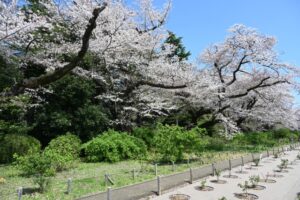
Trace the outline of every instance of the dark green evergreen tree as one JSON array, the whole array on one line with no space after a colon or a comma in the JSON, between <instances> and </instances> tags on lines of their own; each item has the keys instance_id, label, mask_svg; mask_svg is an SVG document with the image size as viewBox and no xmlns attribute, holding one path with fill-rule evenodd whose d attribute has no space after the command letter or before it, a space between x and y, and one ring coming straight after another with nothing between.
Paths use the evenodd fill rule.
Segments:
<instances>
[{"instance_id":1,"label":"dark green evergreen tree","mask_svg":"<svg viewBox=\"0 0 300 200\"><path fill-rule=\"evenodd\" d=\"M169 35L165 42L166 44L170 44L175 46L176 47L172 53L168 56L171 58L175 56L179 56L178 57L180 61L187 60L188 60L189 56L191 55L190 51L186 51L186 49L183 44L182 39L182 37L177 37L173 32L169 31Z\"/></svg>"}]
</instances>

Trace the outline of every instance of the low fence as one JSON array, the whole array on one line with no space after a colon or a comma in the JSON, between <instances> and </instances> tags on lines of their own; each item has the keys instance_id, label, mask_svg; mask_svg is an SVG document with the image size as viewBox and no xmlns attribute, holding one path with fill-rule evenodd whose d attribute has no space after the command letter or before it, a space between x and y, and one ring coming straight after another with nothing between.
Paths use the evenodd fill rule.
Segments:
<instances>
[{"instance_id":1,"label":"low fence","mask_svg":"<svg viewBox=\"0 0 300 200\"><path fill-rule=\"evenodd\" d=\"M290 145L289 147L275 148L270 151L270 150L259 153L251 154L234 159L221 161L208 165L198 168L191 168L187 171L170 175L164 176L159 176L155 179L140 183L119 188L113 189L108 187L107 191L83 197L82 197L77 200L129 200L140 199L148 196L155 195L159 195L163 192L175 187L190 183L194 181L213 174L216 169L222 171L230 169L238 166L242 166L247 163L252 162L254 159L262 157L263 158L273 155L277 153L283 152L289 148L297 148L300 146L299 143Z\"/></svg>"}]
</instances>

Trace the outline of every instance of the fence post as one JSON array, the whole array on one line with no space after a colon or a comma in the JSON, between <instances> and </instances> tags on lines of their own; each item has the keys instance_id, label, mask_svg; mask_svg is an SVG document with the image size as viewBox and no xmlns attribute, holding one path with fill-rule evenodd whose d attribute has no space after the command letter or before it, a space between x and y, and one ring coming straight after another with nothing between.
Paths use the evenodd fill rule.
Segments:
<instances>
[{"instance_id":1,"label":"fence post","mask_svg":"<svg viewBox=\"0 0 300 200\"><path fill-rule=\"evenodd\" d=\"M158 176L157 177L157 195L160 196L161 194L161 182L160 178L162 177Z\"/></svg>"},{"instance_id":2,"label":"fence post","mask_svg":"<svg viewBox=\"0 0 300 200\"><path fill-rule=\"evenodd\" d=\"M255 154L251 153L252 158L252 162L254 162L254 155Z\"/></svg>"},{"instance_id":3,"label":"fence post","mask_svg":"<svg viewBox=\"0 0 300 200\"><path fill-rule=\"evenodd\" d=\"M275 149L273 147L273 157L275 154Z\"/></svg>"},{"instance_id":4,"label":"fence post","mask_svg":"<svg viewBox=\"0 0 300 200\"><path fill-rule=\"evenodd\" d=\"M71 189L72 179L70 178L68 178L67 183L67 194L70 194L71 192L71 191L72 187Z\"/></svg>"},{"instance_id":5,"label":"fence post","mask_svg":"<svg viewBox=\"0 0 300 200\"><path fill-rule=\"evenodd\" d=\"M107 187L108 183L108 176L106 172L104 176L105 176L105 187Z\"/></svg>"},{"instance_id":6,"label":"fence post","mask_svg":"<svg viewBox=\"0 0 300 200\"><path fill-rule=\"evenodd\" d=\"M134 181L136 176L135 168L133 168L132 173L132 177Z\"/></svg>"},{"instance_id":7,"label":"fence post","mask_svg":"<svg viewBox=\"0 0 300 200\"><path fill-rule=\"evenodd\" d=\"M107 190L107 200L112 200L111 195L111 187L108 187Z\"/></svg>"},{"instance_id":8,"label":"fence post","mask_svg":"<svg viewBox=\"0 0 300 200\"><path fill-rule=\"evenodd\" d=\"M267 157L271 156L269 154L269 150L267 150Z\"/></svg>"},{"instance_id":9,"label":"fence post","mask_svg":"<svg viewBox=\"0 0 300 200\"><path fill-rule=\"evenodd\" d=\"M175 169L175 163L176 162L172 161L172 170L174 173Z\"/></svg>"},{"instance_id":10,"label":"fence post","mask_svg":"<svg viewBox=\"0 0 300 200\"><path fill-rule=\"evenodd\" d=\"M17 190L18 198L18 200L21 200L22 199L23 187L19 187Z\"/></svg>"},{"instance_id":11,"label":"fence post","mask_svg":"<svg viewBox=\"0 0 300 200\"><path fill-rule=\"evenodd\" d=\"M229 170L232 170L232 166L231 159L229 159Z\"/></svg>"},{"instance_id":12,"label":"fence post","mask_svg":"<svg viewBox=\"0 0 300 200\"><path fill-rule=\"evenodd\" d=\"M243 167L244 165L244 161L243 156L241 156L242 164Z\"/></svg>"},{"instance_id":13,"label":"fence post","mask_svg":"<svg viewBox=\"0 0 300 200\"><path fill-rule=\"evenodd\" d=\"M190 168L189 172L190 170L190 184L194 183L193 182L193 175L192 168Z\"/></svg>"},{"instance_id":14,"label":"fence post","mask_svg":"<svg viewBox=\"0 0 300 200\"><path fill-rule=\"evenodd\" d=\"M158 176L158 166L156 162L155 167L155 176Z\"/></svg>"},{"instance_id":15,"label":"fence post","mask_svg":"<svg viewBox=\"0 0 300 200\"><path fill-rule=\"evenodd\" d=\"M215 176L215 165L216 164L212 163L212 176Z\"/></svg>"}]
</instances>

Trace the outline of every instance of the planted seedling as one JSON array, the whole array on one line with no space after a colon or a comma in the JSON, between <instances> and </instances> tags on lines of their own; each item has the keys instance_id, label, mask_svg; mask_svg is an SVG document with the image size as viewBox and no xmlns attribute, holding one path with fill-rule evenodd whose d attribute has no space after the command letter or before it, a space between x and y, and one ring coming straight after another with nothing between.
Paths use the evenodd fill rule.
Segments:
<instances>
[{"instance_id":1,"label":"planted seedling","mask_svg":"<svg viewBox=\"0 0 300 200\"><path fill-rule=\"evenodd\" d=\"M212 191L214 188L210 186L208 186L206 185L207 181L205 178L204 181L203 179L200 183L200 185L198 189L200 189L202 191Z\"/></svg>"},{"instance_id":2,"label":"planted seedling","mask_svg":"<svg viewBox=\"0 0 300 200\"><path fill-rule=\"evenodd\" d=\"M216 169L215 172L215 173L217 177L217 182L221 181L220 180L219 178L221 174L221 171Z\"/></svg>"},{"instance_id":3,"label":"planted seedling","mask_svg":"<svg viewBox=\"0 0 300 200\"><path fill-rule=\"evenodd\" d=\"M189 200L191 197L187 195L183 194L174 194L170 196L169 199L172 200Z\"/></svg>"},{"instance_id":4,"label":"planted seedling","mask_svg":"<svg viewBox=\"0 0 300 200\"><path fill-rule=\"evenodd\" d=\"M205 179L201 181L200 184L200 189L204 189L206 186L206 184L207 180Z\"/></svg>"},{"instance_id":5,"label":"planted seedling","mask_svg":"<svg viewBox=\"0 0 300 200\"><path fill-rule=\"evenodd\" d=\"M249 189L248 181L245 181L244 184L239 183L238 185L242 190L246 197L248 197L248 187Z\"/></svg>"},{"instance_id":6,"label":"planted seedling","mask_svg":"<svg viewBox=\"0 0 300 200\"><path fill-rule=\"evenodd\" d=\"M217 178L216 180L212 180L211 182L220 184L224 184L228 181L224 180L220 180L221 172L221 170L214 169L216 170L214 171Z\"/></svg>"},{"instance_id":7,"label":"planted seedling","mask_svg":"<svg viewBox=\"0 0 300 200\"><path fill-rule=\"evenodd\" d=\"M224 197L222 197L217 200L227 200L227 198L223 196Z\"/></svg>"},{"instance_id":8,"label":"planted seedling","mask_svg":"<svg viewBox=\"0 0 300 200\"><path fill-rule=\"evenodd\" d=\"M275 153L274 156L274 158L279 158L279 153Z\"/></svg>"},{"instance_id":9,"label":"planted seedling","mask_svg":"<svg viewBox=\"0 0 300 200\"><path fill-rule=\"evenodd\" d=\"M277 167L280 169L277 171L282 172L283 172L283 169L286 169L288 164L288 159L281 159L281 162Z\"/></svg>"},{"instance_id":10,"label":"planted seedling","mask_svg":"<svg viewBox=\"0 0 300 200\"><path fill-rule=\"evenodd\" d=\"M255 166L259 166L260 160L261 159L257 158L253 160L253 161L255 165Z\"/></svg>"},{"instance_id":11,"label":"planted seedling","mask_svg":"<svg viewBox=\"0 0 300 200\"><path fill-rule=\"evenodd\" d=\"M251 176L250 175L249 180L251 184L250 188L251 187L252 188L256 188L259 181L260 181L260 177L258 176L257 176L253 175L255 176Z\"/></svg>"}]
</instances>

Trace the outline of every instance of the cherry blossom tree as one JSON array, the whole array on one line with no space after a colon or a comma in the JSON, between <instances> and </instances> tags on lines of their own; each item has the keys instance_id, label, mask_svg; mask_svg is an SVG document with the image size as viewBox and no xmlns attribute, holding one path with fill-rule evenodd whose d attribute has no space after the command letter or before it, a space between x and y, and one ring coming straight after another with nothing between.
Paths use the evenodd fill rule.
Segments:
<instances>
[{"instance_id":1,"label":"cherry blossom tree","mask_svg":"<svg viewBox=\"0 0 300 200\"><path fill-rule=\"evenodd\" d=\"M1 20L7 23L1 23L1 46L6 48L12 54L17 53L18 62L23 70L35 64L45 71L37 77L29 77L16 84L11 91L14 95L27 90L33 91L44 87L70 73L94 80L104 90L98 97L115 105L115 112L121 114L130 111L137 111L143 115L147 116L151 114L162 114L175 107L169 103L167 108L163 98L147 98L150 94L154 95L155 91L163 90L172 90L186 87L193 78L193 67L185 61L181 61L177 56L169 57L176 47L171 44L163 43L169 35L167 30L163 27L171 5L168 1L163 10L158 10L153 8L151 0L140 0L138 8L131 8L120 1L112 1L76 0L71 2L67 1L62 4L58 5L53 1L40 2L39 7L43 8L43 12L31 10L30 6L25 5L25 9L21 9L16 1L8 5L2 3L2 9L9 14L1 15ZM97 57L98 62L90 68L86 68L81 64L87 54ZM144 95L136 93L142 90ZM15 25L9 28L7 24ZM141 112L138 108L143 108Z\"/></svg>"},{"instance_id":2,"label":"cherry blossom tree","mask_svg":"<svg viewBox=\"0 0 300 200\"><path fill-rule=\"evenodd\" d=\"M274 49L276 43L276 39L270 36L264 35L254 29L241 25L234 25L229 30L229 35L224 42L210 46L200 56L200 62L205 66L202 73L207 82L199 85L208 86L204 90L205 101L204 106L211 109L216 119L223 121L230 129L235 130L246 119L250 117L266 123L283 122L287 120L285 119L291 112L292 102L290 92L292 87L296 87L298 83L294 80L300 74L296 67L280 61L278 55Z\"/></svg>"}]
</instances>

